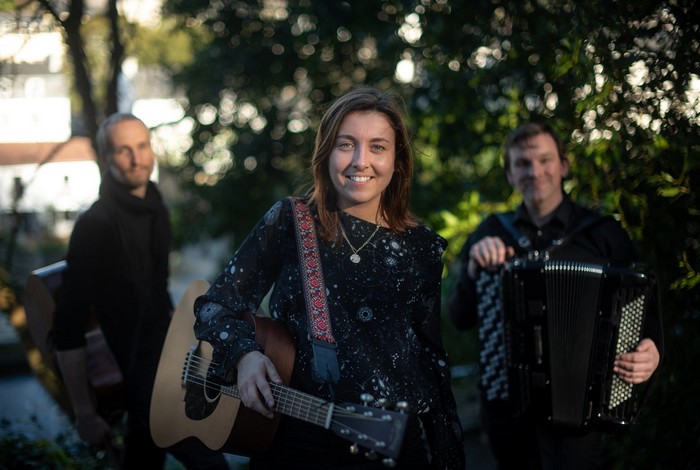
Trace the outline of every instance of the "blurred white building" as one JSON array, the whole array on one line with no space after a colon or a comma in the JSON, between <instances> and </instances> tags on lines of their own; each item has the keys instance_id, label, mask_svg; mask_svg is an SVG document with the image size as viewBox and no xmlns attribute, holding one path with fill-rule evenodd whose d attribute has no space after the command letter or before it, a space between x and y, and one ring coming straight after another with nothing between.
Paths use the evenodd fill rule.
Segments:
<instances>
[{"instance_id":1,"label":"blurred white building","mask_svg":"<svg viewBox=\"0 0 700 470\"><path fill-rule=\"evenodd\" d=\"M23 22L11 14L0 17L0 230L6 231L9 223L15 223L14 210L22 215L23 231L30 231L38 227L47 228L60 237L68 237L77 214L86 209L98 196L100 176L93 149L87 137L73 135L74 123L71 116L70 83L65 73L65 47L61 33L49 22ZM121 111L132 112L154 129L154 150L162 156L187 146L189 125L181 121L185 112L173 96L168 77L156 70L140 70L135 59L127 58L124 62L119 104ZM123 1L119 3L123 13L131 20L153 25L159 20L160 0L138 1ZM101 2L89 2L89 8L99 8ZM152 178L157 179L157 170Z\"/></svg>"}]
</instances>

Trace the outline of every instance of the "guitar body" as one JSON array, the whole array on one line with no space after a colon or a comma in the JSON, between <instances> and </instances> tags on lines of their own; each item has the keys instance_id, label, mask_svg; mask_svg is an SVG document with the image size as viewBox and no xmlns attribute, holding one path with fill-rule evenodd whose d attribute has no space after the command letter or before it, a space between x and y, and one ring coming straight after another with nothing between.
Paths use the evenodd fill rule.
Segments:
<instances>
[{"instance_id":1,"label":"guitar body","mask_svg":"<svg viewBox=\"0 0 700 470\"><path fill-rule=\"evenodd\" d=\"M396 402L397 411L350 403L337 404L288 387L295 360L296 351L284 324L270 318L251 314L246 319L255 328L256 342L263 346L265 355L271 359L282 379L283 384L269 383L275 402L273 419L268 419L241 404L237 384L221 385L208 381L208 372L212 357L212 349L209 343L195 340L193 327L194 321L193 308L194 300L209 289L207 281L195 281L188 288L179 303L170 325L161 355L152 396L150 413L151 433L155 443L165 449L192 437L211 450L247 456L251 456L269 449L283 414L323 427L354 444L349 449L369 448L368 456L375 459L380 453L388 464L394 464L400 453L408 421L407 406L404 402Z\"/></svg>"},{"instance_id":2,"label":"guitar body","mask_svg":"<svg viewBox=\"0 0 700 470\"><path fill-rule=\"evenodd\" d=\"M28 329L33 343L38 350L48 373L60 381L60 371L49 343L49 333L52 327L54 310L62 282L62 273L66 267L65 260L33 271L26 281L24 302ZM108 421L113 423L122 417L123 409L122 397L123 377L94 314L85 332L86 340L88 377L94 396L98 411ZM56 398L62 406L72 413L70 402L66 396ZM62 390L61 395L68 394Z\"/></svg>"},{"instance_id":3,"label":"guitar body","mask_svg":"<svg viewBox=\"0 0 700 470\"><path fill-rule=\"evenodd\" d=\"M242 455L251 455L269 448L281 417L279 413L271 420L243 406L238 398L217 392L216 386L203 384L185 383L183 366L187 363L191 374L196 373L205 378L212 356L212 349L209 343L199 341L195 338L193 329L194 321L193 307L195 299L207 291L209 285L206 281L200 280L192 283L181 298L170 324L161 355L152 396L150 415L151 433L155 443L160 447L167 448L191 437L198 438L208 449ZM256 341L265 346L265 354L272 360L285 383L289 383L295 356L295 349L283 326L270 318L250 315L256 329ZM196 357L196 363L187 362L188 353Z\"/></svg>"},{"instance_id":4,"label":"guitar body","mask_svg":"<svg viewBox=\"0 0 700 470\"><path fill-rule=\"evenodd\" d=\"M251 455L269 449L281 418L283 414L275 413L272 419L265 418L260 414L245 407L241 406L231 434L223 449L226 452L241 455ZM256 342L264 346L264 354L272 361L284 384L288 385L290 381L296 356L296 349L284 325L268 317L251 314L248 318L255 328L256 336Z\"/></svg>"}]
</instances>

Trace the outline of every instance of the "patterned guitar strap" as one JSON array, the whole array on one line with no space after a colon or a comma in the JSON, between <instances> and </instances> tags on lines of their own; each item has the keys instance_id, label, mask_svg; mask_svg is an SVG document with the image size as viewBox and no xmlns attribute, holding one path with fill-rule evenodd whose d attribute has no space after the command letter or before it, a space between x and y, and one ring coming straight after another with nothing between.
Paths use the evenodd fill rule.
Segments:
<instances>
[{"instance_id":1,"label":"patterned guitar strap","mask_svg":"<svg viewBox=\"0 0 700 470\"><path fill-rule=\"evenodd\" d=\"M314 221L306 205L299 198L289 197L293 210L299 259L310 330L309 338L312 343L314 355L314 364L318 376L330 384L337 383L340 377L340 372L336 353L337 345L332 332L325 287Z\"/></svg>"}]
</instances>

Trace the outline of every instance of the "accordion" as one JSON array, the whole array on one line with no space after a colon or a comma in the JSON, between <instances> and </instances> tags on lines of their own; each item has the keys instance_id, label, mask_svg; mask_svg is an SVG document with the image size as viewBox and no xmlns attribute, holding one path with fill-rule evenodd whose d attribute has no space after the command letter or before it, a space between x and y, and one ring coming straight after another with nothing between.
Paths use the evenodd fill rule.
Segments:
<instances>
[{"instance_id":1,"label":"accordion","mask_svg":"<svg viewBox=\"0 0 700 470\"><path fill-rule=\"evenodd\" d=\"M491 368L482 373L482 380L492 374L489 388L511 404L516 414L528 413L537 421L578 429L617 430L633 423L640 410L645 384L635 385L623 381L612 371L615 355L633 350L641 339L645 319L658 300L653 279L643 271L564 261L541 261L517 260L506 265L500 274L493 293L490 319L486 326L501 337L500 355L491 356ZM492 314L501 308L502 315ZM482 315L482 322L488 315Z\"/></svg>"}]
</instances>

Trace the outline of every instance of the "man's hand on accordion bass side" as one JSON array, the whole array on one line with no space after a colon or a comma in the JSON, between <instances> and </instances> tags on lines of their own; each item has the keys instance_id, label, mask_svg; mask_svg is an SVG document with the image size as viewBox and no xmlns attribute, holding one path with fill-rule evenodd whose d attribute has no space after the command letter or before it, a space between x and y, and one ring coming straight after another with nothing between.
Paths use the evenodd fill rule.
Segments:
<instances>
[{"instance_id":1,"label":"man's hand on accordion bass side","mask_svg":"<svg viewBox=\"0 0 700 470\"><path fill-rule=\"evenodd\" d=\"M468 270L469 274L472 279L476 278L477 270L479 267L483 269L492 270L498 268L515 255L515 251L513 247L505 245L501 238L488 236L476 242L470 249L469 254L469 263Z\"/></svg>"},{"instance_id":2,"label":"man's hand on accordion bass side","mask_svg":"<svg viewBox=\"0 0 700 470\"><path fill-rule=\"evenodd\" d=\"M647 381L658 367L660 358L659 352L654 342L649 337L642 340L634 351L617 356L614 363L614 372L618 374L623 380L629 383L638 384Z\"/></svg>"}]
</instances>

